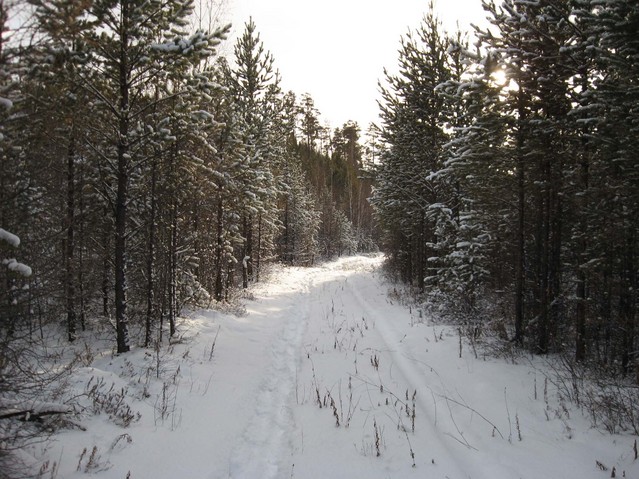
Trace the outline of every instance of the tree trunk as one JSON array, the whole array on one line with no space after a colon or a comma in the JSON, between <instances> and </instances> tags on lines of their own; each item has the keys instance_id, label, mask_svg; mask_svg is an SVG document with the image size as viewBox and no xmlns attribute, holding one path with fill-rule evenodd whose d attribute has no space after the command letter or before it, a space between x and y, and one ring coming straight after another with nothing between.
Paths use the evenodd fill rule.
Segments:
<instances>
[{"instance_id":1,"label":"tree trunk","mask_svg":"<svg viewBox=\"0 0 639 479\"><path fill-rule=\"evenodd\" d=\"M281 253L283 261L287 264L292 264L292 254L290 254L291 250L289 243L290 243L290 230L291 226L289 220L289 213L290 193L285 196L284 216L283 227L283 237L282 241L283 245Z\"/></svg>"},{"instance_id":2,"label":"tree trunk","mask_svg":"<svg viewBox=\"0 0 639 479\"><path fill-rule=\"evenodd\" d=\"M244 289L248 288L248 284L252 274L251 262L253 245L252 232L252 220L251 215L246 215L245 213L243 221L243 231L244 241L241 260L243 276L242 281L243 287Z\"/></svg>"},{"instance_id":3,"label":"tree trunk","mask_svg":"<svg viewBox=\"0 0 639 479\"><path fill-rule=\"evenodd\" d=\"M622 253L622 260L620 266L620 276L621 284L619 296L619 311L621 323L624 332L624 336L622 344L622 371L625 376L631 372L632 361L635 361L637 354L635 346L637 300L636 294L637 282L636 253L635 249L636 241L635 232L632 226L628 226L624 234L625 235ZM633 225L629 217L626 222L629 225Z\"/></svg>"},{"instance_id":4,"label":"tree trunk","mask_svg":"<svg viewBox=\"0 0 639 479\"><path fill-rule=\"evenodd\" d=\"M85 294L84 271L85 227L85 216L84 197L82 193L85 184L81 170L80 172L79 178L78 199L78 208L79 218L78 225L79 231L78 252L78 279L77 277L79 293L78 298L80 302L79 309L80 307L79 315L81 330L86 331L86 307Z\"/></svg>"},{"instance_id":5,"label":"tree trunk","mask_svg":"<svg viewBox=\"0 0 639 479\"><path fill-rule=\"evenodd\" d=\"M423 213L422 213L419 226L419 233L417 239L417 249L416 247L417 263L416 280L418 289L420 293L424 291L425 277L425 266L426 246L426 220Z\"/></svg>"},{"instance_id":6,"label":"tree trunk","mask_svg":"<svg viewBox=\"0 0 639 479\"><path fill-rule=\"evenodd\" d=\"M118 161L117 166L117 189L115 205L115 297L117 352L118 354L130 351L128 328L127 295L127 275L126 271L127 253L127 215L130 166L128 133L129 135L129 98L128 65L129 1L123 1L120 5L121 10L119 74L120 99L119 124L119 132L117 144Z\"/></svg>"},{"instance_id":7,"label":"tree trunk","mask_svg":"<svg viewBox=\"0 0 639 479\"><path fill-rule=\"evenodd\" d=\"M575 360L580 362L586 360L586 317L587 283L588 279L587 274L583 266L586 262L588 245L587 240L587 234L588 226L587 217L589 192L589 141L586 135L589 134L585 126L582 132L582 155L580 169L580 189L581 195L578 201L578 209L580 216L579 226L578 237L576 245L577 249L576 254L577 261L576 274L576 299L575 324L576 333L575 350ZM584 92L588 87L588 77L586 73L582 73Z\"/></svg>"},{"instance_id":8,"label":"tree trunk","mask_svg":"<svg viewBox=\"0 0 639 479\"><path fill-rule=\"evenodd\" d=\"M523 127L523 123L526 117L525 99L521 93L518 97L519 129L517 133L516 158L517 192L517 220L516 243L515 288L515 335L514 340L518 345L522 346L524 337L524 297L525 275L525 167L524 154L525 132Z\"/></svg>"},{"instance_id":9,"label":"tree trunk","mask_svg":"<svg viewBox=\"0 0 639 479\"><path fill-rule=\"evenodd\" d=\"M155 320L155 290L155 246L156 224L156 205L157 165L154 159L152 165L150 201L151 201L150 209L148 250L147 257L147 306L145 326L145 336L144 345L147 349L152 343L152 327Z\"/></svg>"},{"instance_id":10,"label":"tree trunk","mask_svg":"<svg viewBox=\"0 0 639 479\"><path fill-rule=\"evenodd\" d=\"M128 185L129 181L128 161L125 157L126 145L118 145L118 184L116 200L115 227L116 231L115 238L115 307L116 317L117 353L129 352L127 301L127 282L126 278L127 244L126 240L127 230L126 224L127 218Z\"/></svg>"},{"instance_id":11,"label":"tree trunk","mask_svg":"<svg viewBox=\"0 0 639 479\"><path fill-rule=\"evenodd\" d=\"M551 233L550 229L551 214L550 210L551 196L549 174L549 160L545 158L541 160L541 168L543 185L539 193L537 231L537 269L538 273L537 280L538 289L537 294L538 313L537 318L538 325L537 330L537 353L542 354L547 354L549 349L551 293L550 275Z\"/></svg>"},{"instance_id":12,"label":"tree trunk","mask_svg":"<svg viewBox=\"0 0 639 479\"><path fill-rule=\"evenodd\" d=\"M169 337L174 337L176 330L176 319L178 314L177 295L177 259L178 237L178 205L177 198L173 199L171 226L170 256L169 307Z\"/></svg>"},{"instance_id":13,"label":"tree trunk","mask_svg":"<svg viewBox=\"0 0 639 479\"><path fill-rule=\"evenodd\" d=\"M224 300L224 285L223 281L224 259L225 255L224 255L223 208L222 199L220 195L217 204L216 237L215 262L215 285L214 296L217 302Z\"/></svg>"},{"instance_id":14,"label":"tree trunk","mask_svg":"<svg viewBox=\"0 0 639 479\"><path fill-rule=\"evenodd\" d=\"M561 324L564 312L561 291L562 263L562 251L563 203L562 199L563 185L563 158L559 155L551 158L552 163L549 162L548 171L550 184L549 201L549 212L548 225L550 237L548 256L548 288L549 294L548 301L549 315L548 334L550 343L557 335L557 327ZM556 144L555 152L559 151L559 140Z\"/></svg>"},{"instance_id":15,"label":"tree trunk","mask_svg":"<svg viewBox=\"0 0 639 479\"><path fill-rule=\"evenodd\" d=\"M258 228L257 247L256 258L255 279L256 283L260 281L261 253L262 244L262 227L263 221L261 212L258 217Z\"/></svg>"},{"instance_id":16,"label":"tree trunk","mask_svg":"<svg viewBox=\"0 0 639 479\"><path fill-rule=\"evenodd\" d=\"M72 124L67 151L67 181L66 222L67 230L65 246L65 278L67 327L68 341L73 342L76 338L76 322L75 299L75 271L74 267L75 239L75 134L73 125Z\"/></svg>"},{"instance_id":17,"label":"tree trunk","mask_svg":"<svg viewBox=\"0 0 639 479\"><path fill-rule=\"evenodd\" d=\"M108 226L107 213L105 212L103 223L102 239L103 253L102 276L101 288L102 298L102 313L104 317L109 317L109 289L110 283L109 279L110 275L110 259L111 243L111 232Z\"/></svg>"}]
</instances>

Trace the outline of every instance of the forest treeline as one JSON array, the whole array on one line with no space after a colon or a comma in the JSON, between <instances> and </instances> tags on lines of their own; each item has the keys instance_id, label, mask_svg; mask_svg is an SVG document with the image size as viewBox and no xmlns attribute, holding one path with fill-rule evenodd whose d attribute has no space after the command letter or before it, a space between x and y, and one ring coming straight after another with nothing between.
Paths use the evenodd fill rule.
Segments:
<instances>
[{"instance_id":1,"label":"forest treeline","mask_svg":"<svg viewBox=\"0 0 639 479\"><path fill-rule=\"evenodd\" d=\"M477 42L470 46L463 36L446 34L430 10L419 28L402 38L398 74L388 74L382 97L382 141L388 146L382 154L373 200L383 233L383 247L389 256L389 268L396 278L414 286L417 291L443 298L455 314L464 316L474 335L490 325L506 337L536 353L564 352L579 361L605 368L608 375L639 375L637 302L639 287L639 85L639 3L625 0L508 0L501 2L483 1L489 27L476 29Z\"/></svg>"},{"instance_id":2,"label":"forest treeline","mask_svg":"<svg viewBox=\"0 0 639 479\"><path fill-rule=\"evenodd\" d=\"M351 121L332 131L321 125L312 97L282 91L273 56L261 41L254 22L248 21L227 60L215 51L229 32L229 26L209 32L192 29L194 1L33 0L18 31L9 2L0 3L2 26L0 61L2 170L0 177L0 246L5 265L2 270L0 369L5 377L21 376L5 371L18 363L16 348L26 338L39 336L43 324L62 324L71 343L90 321L113 326L116 353L127 352L132 342L149 347L176 334L176 318L185 304L205 305L227 301L233 292L259 280L266 263L278 261L294 265L311 265L316 259L375 249L370 204L371 185L357 124ZM9 387L0 381L0 393Z\"/></svg>"}]
</instances>

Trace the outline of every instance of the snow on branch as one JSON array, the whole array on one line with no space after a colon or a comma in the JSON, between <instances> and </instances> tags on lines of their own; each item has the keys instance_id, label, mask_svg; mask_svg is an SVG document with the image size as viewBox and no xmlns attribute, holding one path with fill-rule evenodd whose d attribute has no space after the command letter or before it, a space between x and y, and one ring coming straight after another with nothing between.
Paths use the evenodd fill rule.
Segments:
<instances>
[{"instance_id":1,"label":"snow on branch","mask_svg":"<svg viewBox=\"0 0 639 479\"><path fill-rule=\"evenodd\" d=\"M157 52L166 53L189 54L198 50L212 53L211 49L216 47L220 42L221 38L224 38L224 33L218 31L211 35L201 31L199 31L188 37L176 37L175 39L152 45L151 49Z\"/></svg>"},{"instance_id":2,"label":"snow on branch","mask_svg":"<svg viewBox=\"0 0 639 479\"><path fill-rule=\"evenodd\" d=\"M12 246L17 248L20 244L20 238L12 233L9 232L1 228L0 229L0 239L5 241L11 245Z\"/></svg>"},{"instance_id":3,"label":"snow on branch","mask_svg":"<svg viewBox=\"0 0 639 479\"><path fill-rule=\"evenodd\" d=\"M10 110L13 106L13 102L9 99L4 97L0 97L0 106L4 107L5 109Z\"/></svg>"},{"instance_id":4,"label":"snow on branch","mask_svg":"<svg viewBox=\"0 0 639 479\"><path fill-rule=\"evenodd\" d=\"M3 259L2 262L4 264L8 267L8 269L17 273L25 277L29 277L32 275L32 271L31 267L19 262L13 258L8 259Z\"/></svg>"}]
</instances>

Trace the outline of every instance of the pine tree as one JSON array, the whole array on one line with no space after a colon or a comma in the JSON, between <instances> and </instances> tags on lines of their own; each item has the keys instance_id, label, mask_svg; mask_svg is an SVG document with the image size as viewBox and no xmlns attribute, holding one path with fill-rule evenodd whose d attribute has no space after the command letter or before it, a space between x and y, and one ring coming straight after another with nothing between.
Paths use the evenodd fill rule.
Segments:
<instances>
[{"instance_id":1,"label":"pine tree","mask_svg":"<svg viewBox=\"0 0 639 479\"><path fill-rule=\"evenodd\" d=\"M259 268L264 252L269 256L269 239L277 228L275 212L275 203L277 195L276 185L271 166L272 157L269 142L271 121L274 111L273 102L279 93L279 76L273 69L274 58L264 47L256 30L256 26L251 19L246 25L243 35L238 39L234 49L236 67L228 72L235 107L244 129L243 140L246 147L242 177L243 186L242 199L243 204L242 223L243 246L238 259L242 267L242 283L244 288L248 287L249 281L259 279Z\"/></svg>"},{"instance_id":2,"label":"pine tree","mask_svg":"<svg viewBox=\"0 0 639 479\"><path fill-rule=\"evenodd\" d=\"M637 179L637 117L635 80L638 70L636 60L638 49L636 30L639 19L639 7L632 2L613 1L607 2L576 0L572 2L577 40L571 53L579 59L582 67L579 73L580 88L576 96L579 106L576 112L577 124L574 129L580 133L581 161L574 175L579 190L579 197L585 208L581 222L588 227L575 236L578 243L577 322L577 358L585 359L590 351L604 362L618 366L625 375L636 362L637 314Z\"/></svg>"},{"instance_id":3,"label":"pine tree","mask_svg":"<svg viewBox=\"0 0 639 479\"><path fill-rule=\"evenodd\" d=\"M85 329L86 306L84 299L83 250L84 238L78 234L84 230L85 217L79 210L84 203L83 193L84 171L82 158L86 157L88 152L83 149L82 137L88 133L83 127L82 117L90 114L85 108L87 97L81 86L79 71L89 74L86 68L86 46L83 42L83 37L92 26L86 15L87 2L47 0L33 1L37 25L46 35L40 45L29 56L30 74L23 79L23 88L29 92L26 106L28 113L38 127L29 130L33 136L31 140L31 155L45 161L52 157L57 157L61 170L65 171L65 179L41 177L41 184L53 197L48 199L47 207L57 209L54 198L60 190L65 192L64 205L65 214L61 217L62 225L56 226L65 230L62 254L64 258L64 277L59 280L64 292L68 341L72 341L76 338L77 319Z\"/></svg>"},{"instance_id":4,"label":"pine tree","mask_svg":"<svg viewBox=\"0 0 639 479\"><path fill-rule=\"evenodd\" d=\"M383 120L382 137L388 148L381 156L381 165L377 173L377 186L373 196L373 201L379 222L385 236L385 247L391 253L390 260L393 269L399 274L401 279L423 290L428 267L427 259L432 256L432 249L427 245L435 243L435 219L431 205L438 204L443 197L442 185L431 175L441 168L443 146L448 142L445 127L444 100L437 90L439 85L450 79L450 71L447 53L449 42L440 32L440 24L434 15L432 7L424 19L416 35L409 33L402 41L400 52L400 72L398 76L386 76L390 88L382 88L381 116Z\"/></svg>"},{"instance_id":5,"label":"pine tree","mask_svg":"<svg viewBox=\"0 0 639 479\"><path fill-rule=\"evenodd\" d=\"M319 112L315 106L314 101L310 94L306 93L301 97L299 108L301 117L300 126L301 133L306 143L310 148L314 148L316 140L318 139L321 127L319 120Z\"/></svg>"},{"instance_id":6,"label":"pine tree","mask_svg":"<svg viewBox=\"0 0 639 479\"><path fill-rule=\"evenodd\" d=\"M113 184L109 181L102 185L104 197L109 199L113 214L115 229L114 235L115 309L118 352L126 352L130 348L128 334L127 264L131 261L128 244L130 233L130 211L132 182L140 167L148 158L149 129L155 131L160 126L153 123L153 106L181 94L182 90L174 86L164 95L158 98L150 98L148 86L161 79L166 84L178 85L185 80L186 65L195 64L213 53L212 49L222 35L220 31L210 35L198 32L188 37L185 32L186 20L192 9L192 1L170 3L131 1L118 2L105 0L92 4L88 13L95 19L90 30L82 33L82 43L87 46L91 73L79 72L81 86L91 98L90 103L97 110L92 125L101 133L91 141L90 148L97 156L102 170L112 178ZM93 71L101 73L100 78L93 75ZM178 72L173 77L169 72Z\"/></svg>"},{"instance_id":7,"label":"pine tree","mask_svg":"<svg viewBox=\"0 0 639 479\"><path fill-rule=\"evenodd\" d=\"M514 259L515 285L515 339L521 343L524 334L526 309L530 311L536 325L536 331L532 332L536 342L535 349L544 354L553 344L553 339L564 318L561 287L562 279L562 251L566 228L564 211L566 123L570 109L568 86L572 71L564 50L571 34L565 23L569 12L559 4L540 2L532 4L515 0L504 2L499 9L492 2L484 4L499 32L498 37L486 31L481 36L488 52L484 75L487 79L495 68L501 68L515 84L517 88L505 88L501 94L504 99L500 108L509 126L503 141L512 151L515 162L506 168L516 173L516 211L514 215L516 228ZM534 299L526 305L524 299L525 283L530 284ZM535 238L533 244L526 242L527 237ZM527 273L524 264L529 264Z\"/></svg>"}]
</instances>

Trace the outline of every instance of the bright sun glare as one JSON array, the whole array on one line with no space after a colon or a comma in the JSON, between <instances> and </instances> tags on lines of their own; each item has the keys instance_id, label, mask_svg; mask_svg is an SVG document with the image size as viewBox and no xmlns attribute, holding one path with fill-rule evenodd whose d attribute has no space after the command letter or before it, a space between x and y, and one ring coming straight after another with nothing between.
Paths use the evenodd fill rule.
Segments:
<instances>
[{"instance_id":1,"label":"bright sun glare","mask_svg":"<svg viewBox=\"0 0 639 479\"><path fill-rule=\"evenodd\" d=\"M497 84L501 86L505 86L508 82L508 78L505 71L501 69L497 69L491 73L491 77L493 81Z\"/></svg>"},{"instance_id":2,"label":"bright sun glare","mask_svg":"<svg viewBox=\"0 0 639 479\"><path fill-rule=\"evenodd\" d=\"M511 78L507 74L503 69L497 69L492 72L490 76L495 85L497 85L501 90L508 91L518 91L518 86L516 82Z\"/></svg>"}]
</instances>

